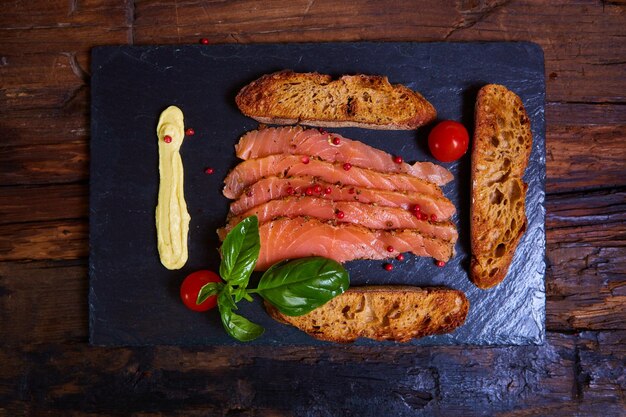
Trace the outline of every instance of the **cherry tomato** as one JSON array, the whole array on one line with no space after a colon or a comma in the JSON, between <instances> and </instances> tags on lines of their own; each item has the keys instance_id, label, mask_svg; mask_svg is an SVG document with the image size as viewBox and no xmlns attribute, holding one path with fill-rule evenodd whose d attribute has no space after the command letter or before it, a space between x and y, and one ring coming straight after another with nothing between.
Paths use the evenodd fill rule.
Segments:
<instances>
[{"instance_id":1,"label":"cherry tomato","mask_svg":"<svg viewBox=\"0 0 626 417\"><path fill-rule=\"evenodd\" d=\"M453 121L443 121L434 127L429 134L428 143L430 150L433 156L440 161L445 162L455 161L465 154L468 148L469 142L469 136L465 127L460 123Z\"/></svg>"},{"instance_id":2,"label":"cherry tomato","mask_svg":"<svg viewBox=\"0 0 626 417\"><path fill-rule=\"evenodd\" d=\"M217 296L212 296L199 305L196 302L200 289L206 284L210 282L221 282L221 278L214 272L207 270L199 270L187 276L181 285L180 290L180 295L185 306L194 311L206 311L216 306Z\"/></svg>"}]
</instances>

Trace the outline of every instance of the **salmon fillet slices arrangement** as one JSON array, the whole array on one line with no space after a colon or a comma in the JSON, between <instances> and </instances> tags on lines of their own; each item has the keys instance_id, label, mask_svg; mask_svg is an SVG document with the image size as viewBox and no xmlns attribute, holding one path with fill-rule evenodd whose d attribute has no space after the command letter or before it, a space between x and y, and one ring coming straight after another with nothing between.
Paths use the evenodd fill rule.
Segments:
<instances>
[{"instance_id":1,"label":"salmon fillet slices arrangement","mask_svg":"<svg viewBox=\"0 0 626 417\"><path fill-rule=\"evenodd\" d=\"M281 154L267 156L262 158L246 160L235 167L226 177L223 193L227 198L233 199L239 197L244 189L260 179L269 176L281 176L285 177L303 175L313 176L326 182L387 190L419 192L425 194L442 197L443 193L438 186L423 179L406 174L400 174L383 173L369 169L357 167L346 169L345 164L328 162L308 155L294 155Z\"/></svg>"},{"instance_id":2,"label":"salmon fillet slices arrangement","mask_svg":"<svg viewBox=\"0 0 626 417\"><path fill-rule=\"evenodd\" d=\"M358 141L352 140L335 133L330 133L316 129L305 129L299 126L281 128L268 128L249 132L243 136L235 147L237 156L241 159L245 160L280 154L303 155L314 155L323 160L333 162L350 163L355 166L385 173L403 173L427 180L438 185L444 185L453 179L451 172L441 166L428 162L417 162L412 165L405 162L395 163L392 155Z\"/></svg>"},{"instance_id":3,"label":"salmon fillet slices arrangement","mask_svg":"<svg viewBox=\"0 0 626 417\"><path fill-rule=\"evenodd\" d=\"M226 225L217 231L221 241L235 225L248 216L257 215L262 248L256 268L263 271L277 261L312 256L321 256L344 262L360 259L383 260L405 252L447 262L453 255L458 233L454 224L448 220L455 214L455 207L443 194L440 187L452 179L452 175L446 168L427 162L410 164L396 160L392 155L358 141L320 130L293 126L261 129L246 133L235 147L237 156L244 160L226 176L223 194L232 201Z\"/></svg>"},{"instance_id":4,"label":"salmon fillet slices arrangement","mask_svg":"<svg viewBox=\"0 0 626 417\"><path fill-rule=\"evenodd\" d=\"M324 192L319 194L319 198L331 199L335 201L353 201L391 207L398 207L406 210L410 210L417 205L421 207L422 211L436 216L439 220L446 220L453 216L456 210L454 205L446 198L413 192L373 189L362 187L328 183L312 176L296 176L286 178L271 176L262 179L245 189L241 196L230 204L230 215L239 215L252 208L271 200L278 199L303 192L310 187L320 186Z\"/></svg>"}]
</instances>

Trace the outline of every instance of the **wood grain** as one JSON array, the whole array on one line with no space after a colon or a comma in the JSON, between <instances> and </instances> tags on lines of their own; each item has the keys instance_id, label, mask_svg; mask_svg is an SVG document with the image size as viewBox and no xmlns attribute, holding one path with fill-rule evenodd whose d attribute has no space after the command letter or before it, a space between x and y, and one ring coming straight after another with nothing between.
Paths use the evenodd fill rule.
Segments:
<instances>
[{"instance_id":1,"label":"wood grain","mask_svg":"<svg viewBox=\"0 0 626 417\"><path fill-rule=\"evenodd\" d=\"M389 8L380 7L380 2L371 0L351 3L347 5L332 1L307 2L303 1L275 1L263 6L253 0L242 1L233 6L228 3L208 3L198 0L186 2L183 8L172 2L138 1L135 7L134 39L136 43L196 43L199 37L207 37L216 43L233 42L307 42L376 40L451 41L497 40L502 41L530 40L542 46L546 60L546 74L550 76L547 86L549 100L563 102L625 102L626 92L621 88L625 61L626 46L623 41L624 31L624 6L604 2L582 1L577 2L532 0L526 1L432 1L420 2L420 8L409 2L396 2Z\"/></svg>"},{"instance_id":2,"label":"wood grain","mask_svg":"<svg viewBox=\"0 0 626 417\"><path fill-rule=\"evenodd\" d=\"M548 273L546 281L547 291L547 319L551 329L567 330L578 329L626 329L626 311L623 307L626 300L626 190L551 196L547 202L547 245Z\"/></svg>"},{"instance_id":3,"label":"wood grain","mask_svg":"<svg viewBox=\"0 0 626 417\"><path fill-rule=\"evenodd\" d=\"M10 365L0 368L0 386L4 387L2 394L13 399L4 406L6 410L17 410L26 405L31 412L44 409L54 413L66 412L75 415L134 413L148 413L174 415L245 415L282 416L295 415L367 415L373 409L395 416L408 416L433 414L475 416L488 414L517 415L519 409L550 411L549 415L564 416L575 410L590 410L581 402L588 396L605 404L608 410L618 410L624 398L606 394L617 389L624 390L624 381L615 382L614 377L624 375L624 364L618 356L623 350L624 332L602 333L588 332L579 336L549 334L545 346L482 349L480 355L471 355L462 347L419 348L415 347L381 348L284 348L268 351L261 348L207 348L198 350L170 347L131 349L91 348L81 344L39 345L26 349L0 349L0 360ZM607 365L598 367L600 361Z\"/></svg>"},{"instance_id":4,"label":"wood grain","mask_svg":"<svg viewBox=\"0 0 626 417\"><path fill-rule=\"evenodd\" d=\"M32 25L27 23L20 25L14 24L0 27L0 44L3 49L3 54L8 57L26 54L57 53L70 51L74 53L80 52L87 53L94 45L126 44L129 40L130 33L126 7L118 7L124 3L111 1L110 7L105 7L89 12L82 13L83 8L76 8L76 12L68 14L69 18L59 18L55 22L54 13L45 18L45 23ZM48 2L40 0L36 2L28 2L35 11L39 7L47 9ZM61 2L70 7L78 2ZM16 9L25 3L19 2L14 2ZM44 74L43 67L41 73Z\"/></svg>"},{"instance_id":5,"label":"wood grain","mask_svg":"<svg viewBox=\"0 0 626 417\"><path fill-rule=\"evenodd\" d=\"M4 161L0 167L0 182L6 185L29 184L65 183L83 181L88 178L88 147L86 143L64 142L62 132L56 132L59 143L4 147L0 148L0 160Z\"/></svg>"},{"instance_id":6,"label":"wood grain","mask_svg":"<svg viewBox=\"0 0 626 417\"><path fill-rule=\"evenodd\" d=\"M132 18L129 14L132 5L130 1L106 0L81 0L68 2L63 0L33 0L26 2L11 2L3 5L3 12L0 16L0 28L7 30L18 29L59 28L90 26L97 27L101 25L106 28L123 24L129 28L132 23Z\"/></svg>"},{"instance_id":7,"label":"wood grain","mask_svg":"<svg viewBox=\"0 0 626 417\"><path fill-rule=\"evenodd\" d=\"M618 187L626 185L626 168L624 164L626 157L626 148L623 144L626 137L626 124L618 126L549 126L546 141L547 177L546 192L562 192L600 187Z\"/></svg>"},{"instance_id":8,"label":"wood grain","mask_svg":"<svg viewBox=\"0 0 626 417\"><path fill-rule=\"evenodd\" d=\"M78 259L88 256L88 233L87 220L64 220L62 221L55 221L28 223L20 223L0 225L0 260L31 260L54 259Z\"/></svg>"},{"instance_id":9,"label":"wood grain","mask_svg":"<svg viewBox=\"0 0 626 417\"><path fill-rule=\"evenodd\" d=\"M66 342L86 342L88 331L88 308L87 301L88 285L87 266L84 260L66 262L53 262L49 261L39 262L11 263L0 262L0 315L2 322L0 329L0 338L3 342L3 346L16 346L32 344Z\"/></svg>"},{"instance_id":10,"label":"wood grain","mask_svg":"<svg viewBox=\"0 0 626 417\"><path fill-rule=\"evenodd\" d=\"M3 203L0 207L0 224L47 221L51 220L88 218L88 184L60 184L46 186L23 186L0 187L0 199Z\"/></svg>"},{"instance_id":11,"label":"wood grain","mask_svg":"<svg viewBox=\"0 0 626 417\"><path fill-rule=\"evenodd\" d=\"M0 17L0 129L3 133L0 164L0 416L100 416L105 415L164 416L234 416L421 415L514 416L624 415L626 404L626 312L626 202L625 131L626 1L457 0L410 2L304 0L236 1L31 0L4 3ZM100 348L88 346L87 300L89 94L90 48L106 44L196 43L201 36L215 43L292 42L380 40L393 41L434 41L519 40L537 42L545 53L547 141L547 343L543 346L479 348L463 347L429 347L357 348L349 346L267 349L260 347L187 349L178 347Z\"/></svg>"}]
</instances>

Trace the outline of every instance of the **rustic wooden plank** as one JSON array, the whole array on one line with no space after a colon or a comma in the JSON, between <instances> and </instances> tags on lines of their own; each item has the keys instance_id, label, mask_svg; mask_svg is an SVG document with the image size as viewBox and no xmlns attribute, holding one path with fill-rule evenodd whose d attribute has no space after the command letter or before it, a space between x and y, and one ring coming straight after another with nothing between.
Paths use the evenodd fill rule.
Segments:
<instances>
[{"instance_id":1,"label":"rustic wooden plank","mask_svg":"<svg viewBox=\"0 0 626 417\"><path fill-rule=\"evenodd\" d=\"M626 96L622 84L626 47L622 41L625 34L622 6L600 2L570 2L565 0L546 2L538 0L516 2L436 1L422 2L418 8L410 2L394 3L394 7L381 7L379 2L373 0L347 4L334 2L277 1L261 6L252 0L239 2L235 5L218 2L208 3L198 0L186 2L183 7L171 2L136 1L135 39L137 43L195 43L201 35L217 43L230 42L310 42L374 40L397 41L475 40L535 41L545 50L548 97L550 101L591 102L625 102Z\"/></svg>"},{"instance_id":2,"label":"rustic wooden plank","mask_svg":"<svg viewBox=\"0 0 626 417\"><path fill-rule=\"evenodd\" d=\"M479 39L486 40L531 40L541 45L545 54L547 82L547 95L550 101L591 102L614 102L625 103L626 91L622 88L626 48L623 38L626 33L623 6L602 2L580 1L574 2L565 0L546 2L538 0L515 2L459 2L463 18L445 39L468 41Z\"/></svg>"},{"instance_id":3,"label":"rustic wooden plank","mask_svg":"<svg viewBox=\"0 0 626 417\"><path fill-rule=\"evenodd\" d=\"M13 260L71 259L83 258L88 256L88 229L87 220L61 220L45 222L21 223L0 225L0 261Z\"/></svg>"},{"instance_id":4,"label":"rustic wooden plank","mask_svg":"<svg viewBox=\"0 0 626 417\"><path fill-rule=\"evenodd\" d=\"M109 44L132 43L132 3L128 0L123 1L107 0L68 1L60 0L36 0L27 2L13 2L4 5L0 25L0 44L4 54L35 53L88 51L93 45Z\"/></svg>"},{"instance_id":5,"label":"rustic wooden plank","mask_svg":"<svg viewBox=\"0 0 626 417\"><path fill-rule=\"evenodd\" d=\"M75 95L85 87L88 79L86 62L81 64L76 54L65 52L33 54L23 54L19 52L15 54L2 56L3 63L0 67L0 78L3 82L0 86L0 93L3 99L0 103L0 111L5 114L12 110L35 109L49 108L54 109L61 108L71 101ZM88 52L83 52L81 61L87 61Z\"/></svg>"},{"instance_id":6,"label":"rustic wooden plank","mask_svg":"<svg viewBox=\"0 0 626 417\"><path fill-rule=\"evenodd\" d=\"M454 2L450 0L443 1L429 0L421 3L419 8L407 2L396 2L393 7L381 7L380 2L368 0L348 4L330 1L309 2L304 0L267 2L263 5L253 0L240 1L235 4L220 2L204 2L196 0L186 2L184 7L174 2L135 1L135 42L140 43L154 42L181 43L197 42L199 36L205 36L217 42L234 41L242 43L259 42L283 42L378 39L408 39L417 35L419 40L440 40L455 20Z\"/></svg>"},{"instance_id":7,"label":"rustic wooden plank","mask_svg":"<svg viewBox=\"0 0 626 417\"><path fill-rule=\"evenodd\" d=\"M626 124L626 110L622 104L593 103L547 102L545 106L546 123L549 129L555 126L565 127L570 126L589 126L593 125L606 126L622 125Z\"/></svg>"},{"instance_id":8,"label":"rustic wooden plank","mask_svg":"<svg viewBox=\"0 0 626 417\"><path fill-rule=\"evenodd\" d=\"M113 414L141 412L167 415L204 409L206 415L241 415L239 411L250 413L245 415L309 415L314 410L330 415L370 415L374 409L380 415L409 416L434 414L476 416L550 403L562 403L572 400L576 377L576 337L550 334L544 346L490 348L446 347L405 347L361 348L339 346L308 348L268 348L259 347L187 349L174 347L131 349L111 349L88 347L83 344L41 345L12 349L0 348L0 359L13 363L6 369L0 369L0 386L4 386L4 396L13 399L13 406L29 403L31 408L54 411Z\"/></svg>"},{"instance_id":9,"label":"rustic wooden plank","mask_svg":"<svg viewBox=\"0 0 626 417\"><path fill-rule=\"evenodd\" d=\"M0 17L0 78L3 82L0 88L0 112L5 113L14 109L58 108L67 104L85 85L88 80L90 49L95 45L123 44L132 43L132 2L127 1L103 0L72 1L62 0L45 1L36 0L27 2L12 2L3 5L3 11Z\"/></svg>"},{"instance_id":10,"label":"rustic wooden plank","mask_svg":"<svg viewBox=\"0 0 626 417\"><path fill-rule=\"evenodd\" d=\"M626 167L623 163L626 159L626 148L623 144L626 137L626 125L615 125L611 126L548 126L546 142L546 166L547 176L546 189L548 193L563 192L583 189L616 187L626 185Z\"/></svg>"},{"instance_id":11,"label":"rustic wooden plank","mask_svg":"<svg viewBox=\"0 0 626 417\"><path fill-rule=\"evenodd\" d=\"M50 144L4 147L0 148L0 159L2 163L0 167L0 185L63 183L81 181L88 179L88 143L82 143L66 142L62 131L57 131L58 144Z\"/></svg>"},{"instance_id":12,"label":"rustic wooden plank","mask_svg":"<svg viewBox=\"0 0 626 417\"><path fill-rule=\"evenodd\" d=\"M110 22L130 25L132 21L130 0L76 0L72 1L60 0L31 0L27 2L7 2L3 6L3 12L0 16L0 28L11 29L21 29L28 28L35 29L43 27L65 27L75 25L85 26L90 25L95 27Z\"/></svg>"},{"instance_id":13,"label":"rustic wooden plank","mask_svg":"<svg viewBox=\"0 0 626 417\"><path fill-rule=\"evenodd\" d=\"M64 184L62 185L36 186L26 186L0 187L0 200L2 204L0 208L0 224L67 219L88 218L88 184Z\"/></svg>"},{"instance_id":14,"label":"rustic wooden plank","mask_svg":"<svg viewBox=\"0 0 626 417\"><path fill-rule=\"evenodd\" d=\"M610 245L625 246L626 228L626 190L617 190L601 191L548 196L546 204L547 209L546 226L551 233L547 240L549 244L553 244L556 248L578 243L592 243L601 247Z\"/></svg>"},{"instance_id":15,"label":"rustic wooden plank","mask_svg":"<svg viewBox=\"0 0 626 417\"><path fill-rule=\"evenodd\" d=\"M4 100L0 106L0 111L7 113L14 110L35 109L55 109L64 107L67 103L72 101L77 94L78 96L85 87L81 85L74 87L59 87L51 86L46 88L28 87L21 87L0 89L0 94L3 96Z\"/></svg>"},{"instance_id":16,"label":"rustic wooden plank","mask_svg":"<svg viewBox=\"0 0 626 417\"><path fill-rule=\"evenodd\" d=\"M82 71L86 70L83 68L76 68L77 62L76 54L60 51L62 52L36 53L21 53L13 55L3 54L3 64L0 68L0 76L2 79L2 87L7 89L7 86L16 87L22 85L42 88L56 86L76 87L84 83Z\"/></svg>"},{"instance_id":17,"label":"rustic wooden plank","mask_svg":"<svg viewBox=\"0 0 626 417\"><path fill-rule=\"evenodd\" d=\"M61 142L87 143L89 139L89 116L88 112L89 104L88 89L84 88L77 94L59 108L45 109L40 108L35 110L13 111L3 114L0 118L0 130L5 133L3 146L54 144ZM26 100L19 100L20 104L26 105Z\"/></svg>"},{"instance_id":18,"label":"rustic wooden plank","mask_svg":"<svg viewBox=\"0 0 626 417\"><path fill-rule=\"evenodd\" d=\"M86 341L88 332L88 307L87 300L88 286L87 267L85 259L80 261L53 262L49 261L17 263L0 262L0 315L2 322L0 329L0 337L3 346L17 346L32 343L48 343L80 341ZM0 388L0 399L2 394Z\"/></svg>"},{"instance_id":19,"label":"rustic wooden plank","mask_svg":"<svg viewBox=\"0 0 626 417\"><path fill-rule=\"evenodd\" d=\"M626 312L623 307L626 300L626 191L596 191L598 192L549 196L547 203L547 251L548 267L546 280L547 296L547 327L552 330L599 329L626 329Z\"/></svg>"},{"instance_id":20,"label":"rustic wooden plank","mask_svg":"<svg viewBox=\"0 0 626 417\"><path fill-rule=\"evenodd\" d=\"M623 406L622 411L626 410L626 331L618 332L585 332L580 335L577 354L580 365L579 382L582 396L585 400L598 401L616 399Z\"/></svg>"},{"instance_id":21,"label":"rustic wooden plank","mask_svg":"<svg viewBox=\"0 0 626 417\"><path fill-rule=\"evenodd\" d=\"M623 162L626 158L626 148L622 146L626 131L626 113L624 105L607 104L571 103L554 102L546 104L547 136L546 140L547 162L547 193L558 193L572 191L579 189L603 188L626 185L626 168Z\"/></svg>"},{"instance_id":22,"label":"rustic wooden plank","mask_svg":"<svg viewBox=\"0 0 626 417\"><path fill-rule=\"evenodd\" d=\"M509 412L497 413L496 417L525 417L548 416L593 416L598 415L598 410L602 410L602 415L609 416L619 416L623 414L624 407L624 403L616 400L608 400L610 401L577 402L573 401L566 403L546 405L541 405L537 404L530 407Z\"/></svg>"},{"instance_id":23,"label":"rustic wooden plank","mask_svg":"<svg viewBox=\"0 0 626 417\"><path fill-rule=\"evenodd\" d=\"M3 406L14 410L28 403L31 410L46 410L52 415L89 415L136 412L140 415L195 415L203 410L204 414L265 416L302 415L313 410L323 411L331 415L365 415L374 410L382 415L410 416L431 414L477 416L482 415L517 416L540 415L569 416L578 413L589 415L600 403L606 415L623 409L626 387L624 355L626 332L585 332L578 337L549 333L545 346L485 348L457 347L410 347L360 348L347 346L282 348L242 347L236 349L224 347L186 349L177 347L138 348L94 348L82 344L32 345L10 349L0 347L0 358L5 365L0 370L0 396L13 399Z\"/></svg>"}]
</instances>

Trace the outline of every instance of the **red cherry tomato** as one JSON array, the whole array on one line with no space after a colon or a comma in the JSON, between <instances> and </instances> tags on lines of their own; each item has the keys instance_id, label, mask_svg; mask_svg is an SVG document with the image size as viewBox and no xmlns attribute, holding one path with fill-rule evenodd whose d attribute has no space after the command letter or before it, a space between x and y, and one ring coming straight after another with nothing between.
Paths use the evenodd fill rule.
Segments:
<instances>
[{"instance_id":1,"label":"red cherry tomato","mask_svg":"<svg viewBox=\"0 0 626 417\"><path fill-rule=\"evenodd\" d=\"M216 306L217 298L216 296L212 296L199 305L196 302L200 289L206 284L210 282L221 282L221 278L214 272L207 270L199 270L187 276L181 285L180 290L180 295L185 306L194 311L206 311Z\"/></svg>"},{"instance_id":2,"label":"red cherry tomato","mask_svg":"<svg viewBox=\"0 0 626 417\"><path fill-rule=\"evenodd\" d=\"M433 156L440 161L445 162L455 161L465 154L468 148L469 142L469 136L465 127L460 123L453 121L442 121L431 130L428 139L428 145Z\"/></svg>"}]
</instances>

